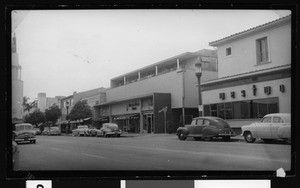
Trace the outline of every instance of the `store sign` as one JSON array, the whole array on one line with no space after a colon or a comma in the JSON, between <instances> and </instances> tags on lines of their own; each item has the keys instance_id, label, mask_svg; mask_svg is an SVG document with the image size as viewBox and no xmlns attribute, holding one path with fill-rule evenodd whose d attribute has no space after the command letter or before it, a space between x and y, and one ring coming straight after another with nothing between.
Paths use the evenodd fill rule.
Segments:
<instances>
[{"instance_id":1,"label":"store sign","mask_svg":"<svg viewBox=\"0 0 300 188\"><path fill-rule=\"evenodd\" d=\"M241 91L241 96L244 97L246 97L246 91L244 90Z\"/></svg>"},{"instance_id":2,"label":"store sign","mask_svg":"<svg viewBox=\"0 0 300 188\"><path fill-rule=\"evenodd\" d=\"M264 88L264 93L268 95L272 94L271 93L271 87L269 86L265 87Z\"/></svg>"},{"instance_id":3,"label":"store sign","mask_svg":"<svg viewBox=\"0 0 300 188\"><path fill-rule=\"evenodd\" d=\"M146 107L142 107L142 111L151 110L153 110L153 106L144 106Z\"/></svg>"},{"instance_id":4,"label":"store sign","mask_svg":"<svg viewBox=\"0 0 300 188\"><path fill-rule=\"evenodd\" d=\"M225 93L219 93L219 98L223 100L225 99Z\"/></svg>"},{"instance_id":5,"label":"store sign","mask_svg":"<svg viewBox=\"0 0 300 188\"><path fill-rule=\"evenodd\" d=\"M280 87L280 90L283 94L285 91L285 85L281 84L283 85L278 86Z\"/></svg>"}]
</instances>

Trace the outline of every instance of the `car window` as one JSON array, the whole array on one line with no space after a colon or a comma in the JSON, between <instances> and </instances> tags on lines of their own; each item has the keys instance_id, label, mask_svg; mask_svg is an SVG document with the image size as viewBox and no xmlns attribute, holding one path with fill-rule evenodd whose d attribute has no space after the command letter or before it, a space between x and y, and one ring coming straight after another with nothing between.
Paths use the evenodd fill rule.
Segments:
<instances>
[{"instance_id":1,"label":"car window","mask_svg":"<svg viewBox=\"0 0 300 188\"><path fill-rule=\"evenodd\" d=\"M203 119L198 119L196 125L203 125Z\"/></svg>"},{"instance_id":2,"label":"car window","mask_svg":"<svg viewBox=\"0 0 300 188\"><path fill-rule=\"evenodd\" d=\"M271 123L271 117L265 117L262 119L262 123Z\"/></svg>"},{"instance_id":3,"label":"car window","mask_svg":"<svg viewBox=\"0 0 300 188\"><path fill-rule=\"evenodd\" d=\"M209 120L205 119L203 122L203 125L209 125L210 124Z\"/></svg>"},{"instance_id":4,"label":"car window","mask_svg":"<svg viewBox=\"0 0 300 188\"><path fill-rule=\"evenodd\" d=\"M191 123L191 125L196 125L196 121L198 120L193 120Z\"/></svg>"},{"instance_id":5,"label":"car window","mask_svg":"<svg viewBox=\"0 0 300 188\"><path fill-rule=\"evenodd\" d=\"M275 117L277 116L273 117L273 123L283 123L283 120L279 117Z\"/></svg>"}]
</instances>

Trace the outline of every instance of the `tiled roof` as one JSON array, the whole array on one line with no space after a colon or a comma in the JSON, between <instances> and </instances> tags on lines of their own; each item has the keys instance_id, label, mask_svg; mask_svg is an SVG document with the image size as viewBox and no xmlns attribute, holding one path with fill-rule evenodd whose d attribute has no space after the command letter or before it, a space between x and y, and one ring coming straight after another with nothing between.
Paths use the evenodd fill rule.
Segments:
<instances>
[{"instance_id":1,"label":"tiled roof","mask_svg":"<svg viewBox=\"0 0 300 188\"><path fill-rule=\"evenodd\" d=\"M291 15L289 15L284 17L283 17L272 21L258 26L242 31L229 36L223 38L215 41L210 42L209 45L214 46L212 45L216 45L215 44L228 39L240 36L240 35L245 34L248 32L256 30L260 28L262 28L270 25L283 20L287 19L291 17Z\"/></svg>"}]
</instances>

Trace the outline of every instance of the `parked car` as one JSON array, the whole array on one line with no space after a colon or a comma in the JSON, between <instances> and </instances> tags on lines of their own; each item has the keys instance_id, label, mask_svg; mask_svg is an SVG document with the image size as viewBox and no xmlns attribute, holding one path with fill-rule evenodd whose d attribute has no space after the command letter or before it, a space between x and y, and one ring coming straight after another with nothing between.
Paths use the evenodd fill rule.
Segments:
<instances>
[{"instance_id":1,"label":"parked car","mask_svg":"<svg viewBox=\"0 0 300 188\"><path fill-rule=\"evenodd\" d=\"M100 130L93 127L91 128L89 128L88 131L87 131L89 136L97 136L97 134Z\"/></svg>"},{"instance_id":2,"label":"parked car","mask_svg":"<svg viewBox=\"0 0 300 188\"><path fill-rule=\"evenodd\" d=\"M32 124L28 123L20 123L15 125L15 130L13 132L13 140L17 143L21 142L25 142L36 143L36 139L35 130L34 132Z\"/></svg>"},{"instance_id":3,"label":"parked car","mask_svg":"<svg viewBox=\"0 0 300 188\"><path fill-rule=\"evenodd\" d=\"M14 141L12 141L12 159L13 167L13 171L18 171L19 169L19 150L16 142Z\"/></svg>"},{"instance_id":4,"label":"parked car","mask_svg":"<svg viewBox=\"0 0 300 188\"><path fill-rule=\"evenodd\" d=\"M249 125L242 126L242 135L243 135L246 142L251 143L255 142L256 139L259 138L267 142L276 139L281 139L290 140L291 138L291 117L290 113L272 113L274 114L269 114L265 115L262 119L261 122L253 123Z\"/></svg>"},{"instance_id":5,"label":"parked car","mask_svg":"<svg viewBox=\"0 0 300 188\"><path fill-rule=\"evenodd\" d=\"M120 137L120 136L122 133L122 131L121 131L116 123L104 123L100 129L100 130L101 131L97 132L97 136L109 137L110 136Z\"/></svg>"},{"instance_id":6,"label":"parked car","mask_svg":"<svg viewBox=\"0 0 300 188\"><path fill-rule=\"evenodd\" d=\"M204 139L206 140L210 140L214 137L221 137L225 141L229 141L231 137L236 136L234 132L226 121L225 122L222 118L216 117L204 116L206 117L198 117L193 119L190 125L186 125L183 127L179 127L177 130L177 135L179 140L184 140L188 137L192 137L196 140Z\"/></svg>"},{"instance_id":7,"label":"parked car","mask_svg":"<svg viewBox=\"0 0 300 188\"><path fill-rule=\"evenodd\" d=\"M76 129L72 130L72 135L75 136L89 136L89 131L88 133L89 128L88 125L78 125Z\"/></svg>"},{"instance_id":8,"label":"parked car","mask_svg":"<svg viewBox=\"0 0 300 188\"><path fill-rule=\"evenodd\" d=\"M33 128L33 130L34 130L36 135L41 135L41 131L40 128Z\"/></svg>"},{"instance_id":9,"label":"parked car","mask_svg":"<svg viewBox=\"0 0 300 188\"><path fill-rule=\"evenodd\" d=\"M49 127L45 127L43 131L43 135L50 135L48 136L57 135L61 135L61 129L60 131L59 127L50 127L50 130Z\"/></svg>"}]
</instances>

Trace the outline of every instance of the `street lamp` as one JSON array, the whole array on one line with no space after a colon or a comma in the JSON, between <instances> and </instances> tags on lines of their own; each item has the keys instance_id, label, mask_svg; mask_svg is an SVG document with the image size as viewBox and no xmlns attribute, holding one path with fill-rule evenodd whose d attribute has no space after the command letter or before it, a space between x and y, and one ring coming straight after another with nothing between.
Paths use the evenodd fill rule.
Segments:
<instances>
[{"instance_id":1,"label":"street lamp","mask_svg":"<svg viewBox=\"0 0 300 188\"><path fill-rule=\"evenodd\" d=\"M202 64L200 63L196 63L195 66L195 74L198 80L198 87L199 103L198 109L199 111L199 117L203 116L202 115L203 108L202 101L200 81L202 74Z\"/></svg>"},{"instance_id":2,"label":"street lamp","mask_svg":"<svg viewBox=\"0 0 300 188\"><path fill-rule=\"evenodd\" d=\"M69 101L66 101L66 103L67 115L68 116L69 103Z\"/></svg>"}]
</instances>

